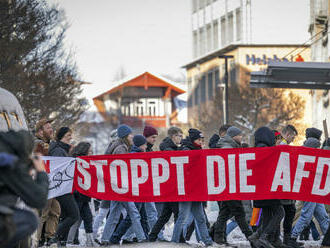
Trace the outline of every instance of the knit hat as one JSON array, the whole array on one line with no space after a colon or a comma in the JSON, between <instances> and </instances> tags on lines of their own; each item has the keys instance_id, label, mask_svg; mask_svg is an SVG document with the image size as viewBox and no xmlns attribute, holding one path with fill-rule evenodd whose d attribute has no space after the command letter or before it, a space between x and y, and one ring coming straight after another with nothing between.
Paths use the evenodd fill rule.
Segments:
<instances>
[{"instance_id":1,"label":"knit hat","mask_svg":"<svg viewBox=\"0 0 330 248\"><path fill-rule=\"evenodd\" d=\"M127 136L132 133L132 129L128 126L124 124L120 125L117 129L117 133L119 138L123 138Z\"/></svg>"},{"instance_id":2,"label":"knit hat","mask_svg":"<svg viewBox=\"0 0 330 248\"><path fill-rule=\"evenodd\" d=\"M240 129L234 126L230 126L232 127L228 128L227 133L228 136L233 137L240 135L242 132Z\"/></svg>"},{"instance_id":3,"label":"knit hat","mask_svg":"<svg viewBox=\"0 0 330 248\"><path fill-rule=\"evenodd\" d=\"M321 144L319 140L317 138L311 137L309 138L304 142L304 146L306 147L315 148L320 148Z\"/></svg>"},{"instance_id":4,"label":"knit hat","mask_svg":"<svg viewBox=\"0 0 330 248\"><path fill-rule=\"evenodd\" d=\"M69 127L62 127L57 131L56 136L56 140L60 141L65 135L67 133L71 131Z\"/></svg>"},{"instance_id":5,"label":"knit hat","mask_svg":"<svg viewBox=\"0 0 330 248\"><path fill-rule=\"evenodd\" d=\"M192 142L200 138L204 138L204 137L201 131L198 130L193 128L190 128L188 132L189 134L189 138L190 138Z\"/></svg>"},{"instance_id":6,"label":"knit hat","mask_svg":"<svg viewBox=\"0 0 330 248\"><path fill-rule=\"evenodd\" d=\"M307 128L306 131L306 139L310 138L311 137L315 138L319 140L320 140L322 133L322 131L316 128Z\"/></svg>"},{"instance_id":7,"label":"knit hat","mask_svg":"<svg viewBox=\"0 0 330 248\"><path fill-rule=\"evenodd\" d=\"M149 137L154 135L158 135L158 131L154 128L151 126L145 126L143 133L144 137L148 138Z\"/></svg>"},{"instance_id":8,"label":"knit hat","mask_svg":"<svg viewBox=\"0 0 330 248\"><path fill-rule=\"evenodd\" d=\"M133 142L135 146L140 147L142 145L146 144L146 138L142 135L135 135L133 138Z\"/></svg>"}]
</instances>

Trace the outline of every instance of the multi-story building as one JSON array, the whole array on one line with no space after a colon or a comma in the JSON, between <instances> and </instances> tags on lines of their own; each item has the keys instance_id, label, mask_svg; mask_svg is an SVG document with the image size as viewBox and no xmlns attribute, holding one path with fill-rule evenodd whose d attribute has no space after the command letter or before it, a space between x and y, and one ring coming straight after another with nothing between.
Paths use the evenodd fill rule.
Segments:
<instances>
[{"instance_id":1,"label":"multi-story building","mask_svg":"<svg viewBox=\"0 0 330 248\"><path fill-rule=\"evenodd\" d=\"M192 0L192 24L193 60L183 66L187 71L188 101L188 120L191 121L198 111L198 107L214 99L216 92L222 91L225 66L224 60L217 58L221 55L231 55L235 57L229 60L229 84L239 84L250 81L247 77L251 71L264 70L269 60L294 61L301 60L310 61L310 52L309 45L302 45L310 38L307 31L309 16L309 0L293 0L289 1L281 0L276 1L262 0ZM310 106L310 96L308 90L293 90L305 100L306 106ZM311 125L310 108L305 108L305 117L304 122ZM291 51L302 51L299 54Z\"/></svg>"},{"instance_id":2,"label":"multi-story building","mask_svg":"<svg viewBox=\"0 0 330 248\"><path fill-rule=\"evenodd\" d=\"M178 95L185 93L183 86L156 74L146 72L128 77L115 83L115 84L111 89L96 97L93 100L100 114L106 119L113 115L119 119L120 123L124 123L136 128L140 128L146 125L151 125L160 128L168 128L170 125L179 124L185 121L180 112L186 113L185 108L185 102L177 98Z\"/></svg>"},{"instance_id":3,"label":"multi-story building","mask_svg":"<svg viewBox=\"0 0 330 248\"><path fill-rule=\"evenodd\" d=\"M302 44L309 38L306 29L308 26L308 19L309 11L308 0L289 0L291 1L281 0L274 1L266 0L192 0L192 25L193 59L199 58L232 44Z\"/></svg>"},{"instance_id":4,"label":"multi-story building","mask_svg":"<svg viewBox=\"0 0 330 248\"><path fill-rule=\"evenodd\" d=\"M311 60L317 62L330 62L330 51L329 32L328 25L329 27L330 11L330 0L310 0L310 23L309 28L311 44ZM327 119L329 124L330 118L330 113L329 109L330 101L330 96L328 91L315 90L311 91L312 95L312 124L317 127L322 128L322 120Z\"/></svg>"}]
</instances>

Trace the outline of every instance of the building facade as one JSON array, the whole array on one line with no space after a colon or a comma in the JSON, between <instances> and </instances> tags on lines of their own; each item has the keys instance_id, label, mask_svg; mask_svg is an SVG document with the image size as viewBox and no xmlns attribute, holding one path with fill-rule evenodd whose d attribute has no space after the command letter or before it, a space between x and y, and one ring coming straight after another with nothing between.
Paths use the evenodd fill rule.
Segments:
<instances>
[{"instance_id":1,"label":"building facade","mask_svg":"<svg viewBox=\"0 0 330 248\"><path fill-rule=\"evenodd\" d=\"M309 38L307 30L309 15L309 0L292 0L288 1L284 0L271 1L267 0L191 0L192 12L191 16L193 49L192 53L194 59L199 58L232 44L302 44ZM297 12L297 6L299 6L299 10Z\"/></svg>"},{"instance_id":2,"label":"building facade","mask_svg":"<svg viewBox=\"0 0 330 248\"><path fill-rule=\"evenodd\" d=\"M329 32L328 25L329 27L330 11L330 0L310 0L310 23L309 28L311 44L311 60L317 62L330 62L330 51ZM312 122L313 126L317 127L321 129L323 128L322 124L322 120L327 119L329 124L330 118L330 110L329 106L330 100L330 96L328 91L316 90L311 91L312 95Z\"/></svg>"},{"instance_id":3,"label":"building facade","mask_svg":"<svg viewBox=\"0 0 330 248\"><path fill-rule=\"evenodd\" d=\"M269 62L273 60L282 61L296 61L298 57L293 55L285 56L295 49L302 49L301 45L276 45L230 45L203 58L194 61L184 66L187 70L188 98L188 120L192 121L196 114L200 112L199 108L204 105L208 105L215 100L214 98L223 92L225 68L225 63L224 59L217 58L221 55L232 55L234 59L230 59L228 64L229 78L229 85L237 84L246 85L250 80L249 72L264 70ZM307 125L312 123L311 117L312 115L310 91L306 90L289 90L302 97L306 101L304 112L304 121ZM304 45L302 53L298 56L305 61L310 61L310 49L308 45Z\"/></svg>"},{"instance_id":4,"label":"building facade","mask_svg":"<svg viewBox=\"0 0 330 248\"><path fill-rule=\"evenodd\" d=\"M165 128L171 125L180 123L179 113L182 109L182 101L176 97L184 93L183 85L179 85L161 76L147 72L141 74L135 75L124 79L116 83L114 87L93 99L94 103L101 114L104 118L108 119L114 116L118 118L120 123L124 123L133 127L139 128L145 125L151 125L160 128Z\"/></svg>"}]
</instances>

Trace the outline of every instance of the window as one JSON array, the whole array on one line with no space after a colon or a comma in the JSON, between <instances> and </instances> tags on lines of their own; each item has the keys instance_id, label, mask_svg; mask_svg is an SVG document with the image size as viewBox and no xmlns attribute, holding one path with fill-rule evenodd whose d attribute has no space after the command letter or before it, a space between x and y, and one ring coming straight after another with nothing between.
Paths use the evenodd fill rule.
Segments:
<instances>
[{"instance_id":1,"label":"window","mask_svg":"<svg viewBox=\"0 0 330 248\"><path fill-rule=\"evenodd\" d=\"M196 57L198 56L198 38L197 31L194 31L193 34L193 56Z\"/></svg>"},{"instance_id":2,"label":"window","mask_svg":"<svg viewBox=\"0 0 330 248\"><path fill-rule=\"evenodd\" d=\"M212 49L212 33L211 24L208 24L206 28L207 40L207 52L211 51Z\"/></svg>"},{"instance_id":3,"label":"window","mask_svg":"<svg viewBox=\"0 0 330 248\"><path fill-rule=\"evenodd\" d=\"M226 21L225 17L222 17L221 20L221 46L224 47L227 43L226 38L227 40L226 35Z\"/></svg>"},{"instance_id":4,"label":"window","mask_svg":"<svg viewBox=\"0 0 330 248\"><path fill-rule=\"evenodd\" d=\"M208 100L212 100L213 96L213 90L214 92L213 85L213 80L214 82L213 75L213 71L209 71L208 74L208 79L207 77L208 83Z\"/></svg>"},{"instance_id":5,"label":"window","mask_svg":"<svg viewBox=\"0 0 330 248\"><path fill-rule=\"evenodd\" d=\"M199 84L195 87L194 94L195 105L198 105L199 103L199 99L200 91L199 93L200 88L199 90Z\"/></svg>"},{"instance_id":6,"label":"window","mask_svg":"<svg viewBox=\"0 0 330 248\"><path fill-rule=\"evenodd\" d=\"M199 9L201 9L205 7L205 1L207 0L199 0Z\"/></svg>"},{"instance_id":7,"label":"window","mask_svg":"<svg viewBox=\"0 0 330 248\"><path fill-rule=\"evenodd\" d=\"M199 53L198 51L199 56L203 55L205 52L205 32L204 28L200 28L199 33Z\"/></svg>"},{"instance_id":8,"label":"window","mask_svg":"<svg viewBox=\"0 0 330 248\"><path fill-rule=\"evenodd\" d=\"M201 101L202 103L206 101L206 74L204 74L201 79L200 86L201 90L200 88L201 92Z\"/></svg>"},{"instance_id":9,"label":"window","mask_svg":"<svg viewBox=\"0 0 330 248\"><path fill-rule=\"evenodd\" d=\"M219 73L219 69L217 69L219 68L215 69L214 73L215 83L215 88L216 90L219 86L220 82Z\"/></svg>"},{"instance_id":10,"label":"window","mask_svg":"<svg viewBox=\"0 0 330 248\"><path fill-rule=\"evenodd\" d=\"M228 32L227 30L228 34L228 43L232 43L234 40L234 27L233 14L231 11L228 16Z\"/></svg>"},{"instance_id":11,"label":"window","mask_svg":"<svg viewBox=\"0 0 330 248\"><path fill-rule=\"evenodd\" d=\"M235 60L231 59L233 60L230 60L230 67L229 71L230 69L229 73L230 81L232 83L236 83L236 67Z\"/></svg>"},{"instance_id":12,"label":"window","mask_svg":"<svg viewBox=\"0 0 330 248\"><path fill-rule=\"evenodd\" d=\"M218 48L219 39L218 35L219 37L218 30L218 21L214 21L213 26L213 48L214 50Z\"/></svg>"},{"instance_id":13,"label":"window","mask_svg":"<svg viewBox=\"0 0 330 248\"><path fill-rule=\"evenodd\" d=\"M238 7L236 10L236 40L239 41L242 39L242 26L241 11Z\"/></svg>"},{"instance_id":14,"label":"window","mask_svg":"<svg viewBox=\"0 0 330 248\"><path fill-rule=\"evenodd\" d=\"M198 0L192 0L192 10L194 14L197 10L197 8Z\"/></svg>"}]
</instances>

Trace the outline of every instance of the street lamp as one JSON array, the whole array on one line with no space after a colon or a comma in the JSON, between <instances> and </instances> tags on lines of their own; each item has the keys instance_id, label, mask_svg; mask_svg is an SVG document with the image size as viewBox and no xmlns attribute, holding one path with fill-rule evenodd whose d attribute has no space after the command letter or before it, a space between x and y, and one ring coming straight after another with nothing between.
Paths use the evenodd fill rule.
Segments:
<instances>
[{"instance_id":1,"label":"street lamp","mask_svg":"<svg viewBox=\"0 0 330 248\"><path fill-rule=\"evenodd\" d=\"M220 55L219 58L221 59L225 59L225 74L224 78L225 84L225 102L224 119L224 124L228 124L229 120L228 102L228 59L234 58L234 56L232 55Z\"/></svg>"}]
</instances>

